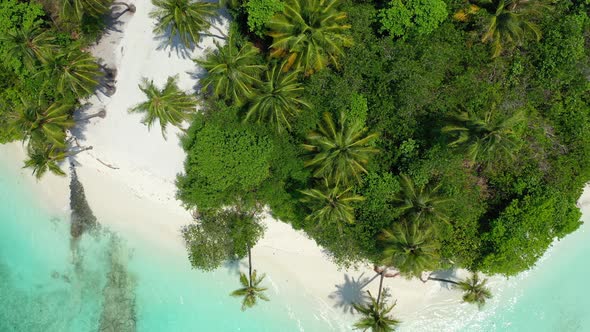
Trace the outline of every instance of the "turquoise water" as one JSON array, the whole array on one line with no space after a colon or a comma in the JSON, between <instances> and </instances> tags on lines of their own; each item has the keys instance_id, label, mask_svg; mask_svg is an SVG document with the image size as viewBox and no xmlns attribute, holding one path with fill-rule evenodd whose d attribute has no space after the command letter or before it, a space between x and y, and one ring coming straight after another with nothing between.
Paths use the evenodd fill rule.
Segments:
<instances>
[{"instance_id":1,"label":"turquoise water","mask_svg":"<svg viewBox=\"0 0 590 332\"><path fill-rule=\"evenodd\" d=\"M190 269L185 257L173 257L134 238L111 234L107 229L83 235L79 244L78 255L72 255L69 238L69 224L67 216L46 211L33 201L17 177L6 174L0 164L0 331L47 332L60 331L248 331L331 331L337 322L332 322L305 306L305 302L292 294L278 296L270 286L269 293L272 300L246 312L240 311L240 301L227 295L239 286L236 271L225 269L212 273L203 273Z\"/></svg>"},{"instance_id":2,"label":"turquoise water","mask_svg":"<svg viewBox=\"0 0 590 332\"><path fill-rule=\"evenodd\" d=\"M0 331L132 331L324 331L347 330L346 325L321 312L295 289L290 293L279 293L269 284L272 302L262 304L250 311L240 312L239 300L229 297L228 293L238 286L235 270L223 269L213 273L202 273L189 268L185 257L169 255L129 235L115 235L104 229L83 236L78 248L78 255L73 255L69 238L69 222L66 214L47 211L34 201L17 177L5 172L0 164ZM484 311L479 312L471 307L451 302L425 310L420 321L404 322L400 331L510 331L559 332L590 331L590 293L587 278L590 274L590 223L586 223L580 230L555 246L534 271L508 281L493 283L495 298Z\"/></svg>"}]
</instances>

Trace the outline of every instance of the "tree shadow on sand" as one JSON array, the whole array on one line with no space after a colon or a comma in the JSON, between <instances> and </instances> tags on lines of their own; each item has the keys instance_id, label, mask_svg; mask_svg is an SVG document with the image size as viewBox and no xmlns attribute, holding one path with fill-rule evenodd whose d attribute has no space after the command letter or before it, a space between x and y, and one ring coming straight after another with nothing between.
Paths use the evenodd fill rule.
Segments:
<instances>
[{"instance_id":1,"label":"tree shadow on sand","mask_svg":"<svg viewBox=\"0 0 590 332\"><path fill-rule=\"evenodd\" d=\"M364 272L356 278L344 273L344 283L335 285L336 291L330 294L329 298L336 301L334 307L339 308L345 313L354 314L354 304L361 304L368 303L369 298L367 294L363 289L366 286L378 276L377 274L371 278L365 277Z\"/></svg>"}]
</instances>

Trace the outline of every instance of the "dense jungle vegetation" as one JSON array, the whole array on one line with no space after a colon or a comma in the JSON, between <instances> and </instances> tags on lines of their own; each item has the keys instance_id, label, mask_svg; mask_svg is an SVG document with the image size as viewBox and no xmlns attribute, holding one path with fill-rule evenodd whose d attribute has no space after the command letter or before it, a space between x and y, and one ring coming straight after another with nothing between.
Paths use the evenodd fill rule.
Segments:
<instances>
[{"instance_id":1,"label":"dense jungle vegetation","mask_svg":"<svg viewBox=\"0 0 590 332\"><path fill-rule=\"evenodd\" d=\"M194 49L205 31L215 27L223 41L194 63L204 71L198 96L200 112L190 115L191 125L181 143L188 154L184 173L178 177L178 196L200 221L184 229L192 265L208 270L218 267L224 259L247 256L263 232L256 217L264 206L280 220L306 232L343 267L367 260L379 266L394 266L405 277L420 277L422 272L454 267L509 276L531 268L556 238L561 238L580 227L580 213L575 204L590 176L589 0L229 0L224 4L232 19L228 34L216 27L220 12L216 4L183 0L153 0L156 34L167 34L171 43L178 38L187 49ZM0 7L0 143L20 139L28 143L30 158L24 163L40 176L47 170L60 174L59 162L70 153L66 133L74 124L72 116L81 98L91 95L98 85L102 71L92 56L83 50L100 34L111 0L26 1L4 0ZM150 123L181 125L198 101L178 89L172 78L162 90L145 81L141 87L150 100L134 110L145 112ZM260 279L250 270L235 296L245 296L244 307L252 305Z\"/></svg>"}]
</instances>

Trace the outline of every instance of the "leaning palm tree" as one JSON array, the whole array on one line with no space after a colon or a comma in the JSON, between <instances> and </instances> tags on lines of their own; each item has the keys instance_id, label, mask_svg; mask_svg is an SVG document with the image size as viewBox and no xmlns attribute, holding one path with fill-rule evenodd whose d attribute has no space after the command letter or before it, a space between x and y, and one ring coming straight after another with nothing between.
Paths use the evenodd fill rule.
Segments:
<instances>
[{"instance_id":1,"label":"leaning palm tree","mask_svg":"<svg viewBox=\"0 0 590 332\"><path fill-rule=\"evenodd\" d=\"M281 66L275 64L271 69L266 72L266 79L254 92L244 121L255 118L258 123L267 123L275 127L279 133L286 129L291 129L290 122L293 117L302 110L311 106L301 98L304 88L298 80L299 71L295 71L284 73Z\"/></svg>"},{"instance_id":2,"label":"leaning palm tree","mask_svg":"<svg viewBox=\"0 0 590 332\"><path fill-rule=\"evenodd\" d=\"M490 290L486 285L487 279L480 280L478 273L473 273L472 276L464 280L458 282L453 280L439 278L433 277L428 277L428 280L432 280L451 283L464 292L463 297L463 301L467 303L476 304L480 310L484 306L486 301L492 297L492 294Z\"/></svg>"},{"instance_id":3,"label":"leaning palm tree","mask_svg":"<svg viewBox=\"0 0 590 332\"><path fill-rule=\"evenodd\" d=\"M390 332L395 331L396 328L401 322L390 315L391 311L395 307L395 303L389 306L385 304L385 299L375 299L368 290L367 292L371 301L369 304L354 304L354 307L363 317L354 324L355 329L366 331L370 330L374 332Z\"/></svg>"},{"instance_id":4,"label":"leaning palm tree","mask_svg":"<svg viewBox=\"0 0 590 332\"><path fill-rule=\"evenodd\" d=\"M366 167L371 156L379 151L373 145L374 140L379 136L375 133L367 134L363 124L357 121L348 121L341 111L338 123L335 123L330 113L324 113L323 117L324 121L319 127L319 131L310 133L307 138L308 142L302 146L310 152L310 159L305 162L305 166L312 168L314 177L324 177L329 179L336 183L352 184L353 180L360 183L362 174L367 172Z\"/></svg>"},{"instance_id":5,"label":"leaning palm tree","mask_svg":"<svg viewBox=\"0 0 590 332\"><path fill-rule=\"evenodd\" d=\"M514 152L519 149L520 139L518 128L526 119L524 111L518 111L508 116L495 116L493 108L486 113L484 119L471 112L461 112L453 117L450 124L442 128L442 132L451 134L455 139L448 145L452 147L461 147L465 148L469 157L473 161L487 161L495 159L499 156L506 157L514 160Z\"/></svg>"},{"instance_id":6,"label":"leaning palm tree","mask_svg":"<svg viewBox=\"0 0 590 332\"><path fill-rule=\"evenodd\" d=\"M240 282L243 287L234 291L229 295L236 297L243 297L241 310L243 311L256 305L258 300L269 301L269 298L263 293L268 289L260 286L265 276L264 274L261 276L257 276L257 272L258 271L254 270L249 277L244 273L240 273Z\"/></svg>"},{"instance_id":7,"label":"leaning palm tree","mask_svg":"<svg viewBox=\"0 0 590 332\"><path fill-rule=\"evenodd\" d=\"M439 245L435 239L432 227L420 227L419 222L410 222L401 221L396 223L389 229L384 229L377 239L383 247L381 264L394 267L399 270L401 275L407 277L421 277L422 272L432 270L438 266L439 260Z\"/></svg>"},{"instance_id":8,"label":"leaning palm tree","mask_svg":"<svg viewBox=\"0 0 590 332\"><path fill-rule=\"evenodd\" d=\"M112 1L113 0L61 0L60 15L61 20L68 21L78 22L82 21L83 15L95 16L99 16L107 12Z\"/></svg>"},{"instance_id":9,"label":"leaning palm tree","mask_svg":"<svg viewBox=\"0 0 590 332\"><path fill-rule=\"evenodd\" d=\"M23 133L23 138L39 142L48 142L60 148L64 148L66 144L66 131L74 126L75 123L71 116L73 105L68 103L56 102L46 108L23 99L23 103L18 108L14 118L12 120L12 124L19 132Z\"/></svg>"},{"instance_id":10,"label":"leaning palm tree","mask_svg":"<svg viewBox=\"0 0 590 332\"><path fill-rule=\"evenodd\" d=\"M260 50L249 42L245 42L240 48L234 43L231 34L226 45L222 46L215 40L216 50L210 53L202 60L195 60L195 62L207 71L207 76L201 80L202 88L205 92L210 91L215 97L232 102L237 105L243 105L253 94L255 85L260 83L260 77L266 66L260 64L259 57Z\"/></svg>"},{"instance_id":11,"label":"leaning palm tree","mask_svg":"<svg viewBox=\"0 0 590 332\"><path fill-rule=\"evenodd\" d=\"M186 48L193 49L198 42L203 31L207 31L212 25L210 21L216 14L218 7L216 3L190 0L151 0L156 9L151 12L149 17L154 18L158 21L153 29L154 33L161 35L168 35L168 44L173 46L175 38L178 38Z\"/></svg>"},{"instance_id":12,"label":"leaning palm tree","mask_svg":"<svg viewBox=\"0 0 590 332\"><path fill-rule=\"evenodd\" d=\"M95 58L89 53L81 50L75 46L66 50L56 53L48 59L42 70L38 73L45 76L47 84L55 84L57 91L63 95L73 94L77 98L83 98L92 94L99 83L98 80L102 74Z\"/></svg>"},{"instance_id":13,"label":"leaning palm tree","mask_svg":"<svg viewBox=\"0 0 590 332\"><path fill-rule=\"evenodd\" d=\"M32 69L38 62L45 63L57 46L54 44L55 38L52 31L33 26L24 27L13 32L8 31L0 34L0 43L4 43L6 47L6 56L10 59L19 61L25 65L28 69Z\"/></svg>"},{"instance_id":14,"label":"leaning palm tree","mask_svg":"<svg viewBox=\"0 0 590 332\"><path fill-rule=\"evenodd\" d=\"M91 149L93 147L87 147L79 149L76 151L71 151L58 148L53 145L42 142L38 143L30 140L27 151L28 159L25 160L23 168L32 168L32 173L39 181L48 171L59 176L64 176L65 172L60 168L59 163L66 158Z\"/></svg>"},{"instance_id":15,"label":"leaning palm tree","mask_svg":"<svg viewBox=\"0 0 590 332\"><path fill-rule=\"evenodd\" d=\"M534 22L536 18L540 17L544 9L549 8L549 0L472 0L473 6L470 7L468 11L461 11L454 16L460 20L464 20L471 14L476 14L482 7L487 13L485 20L485 29L481 41L485 43L490 42L492 46L492 57L498 57L504 50L513 48L517 46L521 46L527 38L532 38L538 41L541 37L541 31L539 26Z\"/></svg>"},{"instance_id":16,"label":"leaning palm tree","mask_svg":"<svg viewBox=\"0 0 590 332\"><path fill-rule=\"evenodd\" d=\"M170 124L179 128L184 121L189 121L196 110L197 102L195 97L180 90L177 85L177 77L169 77L163 88L159 89L152 81L148 81L145 77L139 86L140 90L146 95L147 100L130 109L129 112L145 113L142 122L147 125L149 130L157 119L160 124L162 135L166 139L166 126Z\"/></svg>"},{"instance_id":17,"label":"leaning palm tree","mask_svg":"<svg viewBox=\"0 0 590 332\"><path fill-rule=\"evenodd\" d=\"M329 64L339 67L338 57L344 54L343 48L352 46L354 40L345 33L351 26L343 23L346 19L346 13L337 10L342 0L286 0L284 11L274 16L268 24L270 32L267 34L273 38L272 49L272 56L286 57L288 64L285 69L292 67L302 70L305 75L309 75L323 68Z\"/></svg>"},{"instance_id":18,"label":"leaning palm tree","mask_svg":"<svg viewBox=\"0 0 590 332\"><path fill-rule=\"evenodd\" d=\"M458 288L464 291L463 300L465 302L475 304L481 309L485 304L486 300L491 298L492 294L488 287L486 287L487 279L479 280L479 274L475 273L470 277L465 280L458 283Z\"/></svg>"},{"instance_id":19,"label":"leaning palm tree","mask_svg":"<svg viewBox=\"0 0 590 332\"><path fill-rule=\"evenodd\" d=\"M448 221L448 217L445 213L445 207L451 200L441 195L440 191L441 187L441 183L434 185L425 185L418 187L410 177L401 173L401 191L394 197L393 202L396 208L400 210L402 215L411 220L418 222L425 222L429 224L434 224L438 221Z\"/></svg>"},{"instance_id":20,"label":"leaning palm tree","mask_svg":"<svg viewBox=\"0 0 590 332\"><path fill-rule=\"evenodd\" d=\"M344 224L350 224L354 222L354 212L353 203L363 201L363 197L355 194L352 187L341 188L336 185L330 185L328 180L324 179L322 187L318 188L304 190L300 192L305 196L302 201L309 204L313 212L305 219L316 222L320 226L328 224L336 224L339 228Z\"/></svg>"}]
</instances>

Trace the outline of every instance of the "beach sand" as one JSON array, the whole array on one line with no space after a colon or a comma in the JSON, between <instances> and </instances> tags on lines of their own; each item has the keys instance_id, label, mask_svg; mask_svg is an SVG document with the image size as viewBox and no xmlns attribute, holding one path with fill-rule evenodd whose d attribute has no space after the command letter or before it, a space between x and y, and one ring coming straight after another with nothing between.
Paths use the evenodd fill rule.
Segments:
<instances>
[{"instance_id":1,"label":"beach sand","mask_svg":"<svg viewBox=\"0 0 590 332\"><path fill-rule=\"evenodd\" d=\"M93 146L92 150L76 156L78 176L85 188L88 201L100 223L118 232L140 236L163 252L168 251L170 255L186 255L179 229L193 220L190 215L175 198L175 176L183 170L184 153L178 139L179 129L170 127L165 141L157 125L150 131L141 122L141 115L128 113L127 109L144 100L138 84L143 77L154 80L155 84L163 84L170 75L178 75L180 88L193 92L197 84L198 69L191 59L201 56L206 48L214 45L211 37L205 38L188 58L162 47L152 32L154 21L147 16L153 5L150 0L136 0L136 13L126 16L126 21L119 28L122 32L111 31L91 52L103 59L106 65L117 68L116 92L110 97L100 94L87 100L92 106L84 112L91 114L101 109L108 111L105 119L95 118L81 125L75 130L80 146ZM318 311L351 323L356 317L345 312L347 307L341 305L342 297L351 296L346 289L339 293L343 284L353 286L376 275L369 264L350 270L339 270L313 241L300 231L293 230L291 226L266 216L264 222L267 228L265 236L253 250L257 269L267 273L276 292L304 292ZM461 305L461 294L441 283L394 278L385 280L384 286L389 288L397 303L394 314L404 322L420 319L423 315L447 312L449 305ZM23 176L45 204L64 212L68 210L68 179L48 175L38 183L24 170ZM25 158L20 142L0 147L0 152L5 159L18 164ZM365 289L377 293L378 279L374 279ZM227 20L220 24L226 30ZM478 313L474 307L472 314Z\"/></svg>"}]
</instances>

